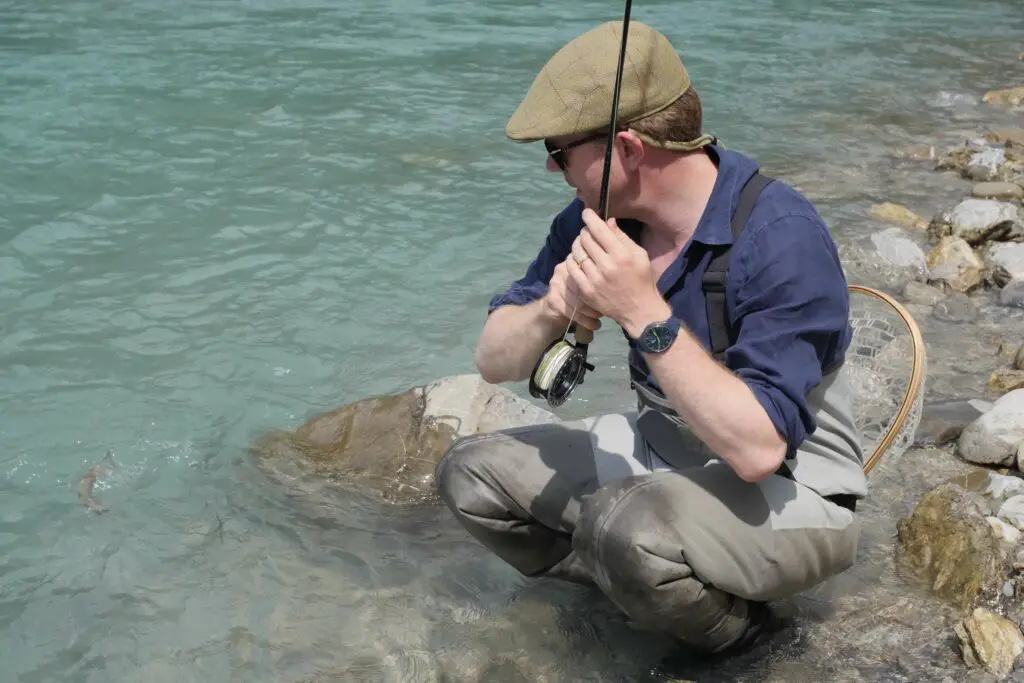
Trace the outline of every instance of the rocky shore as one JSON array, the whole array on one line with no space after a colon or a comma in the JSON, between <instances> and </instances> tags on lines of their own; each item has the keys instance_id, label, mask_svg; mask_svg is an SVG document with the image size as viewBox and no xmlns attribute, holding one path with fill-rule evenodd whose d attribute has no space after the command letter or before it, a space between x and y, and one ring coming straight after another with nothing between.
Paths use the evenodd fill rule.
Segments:
<instances>
[{"instance_id":1,"label":"rocky shore","mask_svg":"<svg viewBox=\"0 0 1024 683\"><path fill-rule=\"evenodd\" d=\"M819 589L779 607L790 619L783 635L749 655L710 667L690 660L654 670L651 680L921 680L954 681L1024 680L1024 671L1015 670L1024 649L1024 331L1024 325L989 341L992 368L980 383L986 393L956 392L956 381L945 381L938 395L926 395L924 413L911 451L871 473L872 493L860 510L864 521L862 559L854 569ZM886 270L875 284L897 296L920 321L970 327L993 301L1012 317L1024 308L1024 85L985 93L981 99L994 109L1020 118L1023 126L986 129L954 146L927 144L892 151L894 156L912 163L907 173L951 173L966 181L963 195L938 198L935 212L924 217L897 203L877 203L866 209L876 221L889 225L869 237L875 252L856 256ZM259 439L252 450L256 464L276 482L298 492L305 505L329 505L330 496L358 494L398 506L438 505L432 479L433 466L453 437L494 428L559 419L533 403L469 375L449 378L393 396L368 398L312 418L298 430L274 432ZM514 680L544 680L543 659L524 658L515 664ZM483 651L473 672L446 670L437 680L478 680L491 661ZM539 629L558 629L555 622L530 624Z\"/></svg>"}]
</instances>

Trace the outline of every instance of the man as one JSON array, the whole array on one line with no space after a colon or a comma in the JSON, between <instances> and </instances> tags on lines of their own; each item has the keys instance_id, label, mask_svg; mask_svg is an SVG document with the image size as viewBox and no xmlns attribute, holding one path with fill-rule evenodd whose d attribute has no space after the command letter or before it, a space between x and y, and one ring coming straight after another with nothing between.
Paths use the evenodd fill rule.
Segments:
<instances>
[{"instance_id":1,"label":"man","mask_svg":"<svg viewBox=\"0 0 1024 683\"><path fill-rule=\"evenodd\" d=\"M836 248L823 222L807 199L778 180L765 183L752 160L723 148L702 131L700 102L680 58L665 37L643 24L631 22L611 172L607 224L597 214L622 23L612 21L566 44L543 68L507 125L507 136L518 142L545 140L549 170L559 170L578 196L554 218L545 243L523 277L494 299L474 359L488 382L525 381L548 344L562 334L575 310L575 323L594 331L609 319L629 338L631 385L637 392L639 410L567 423L513 429L463 438L452 445L437 467L437 483L447 506L477 540L527 577L551 577L595 585L639 627L667 632L692 648L709 653L733 652L754 642L768 615L765 603L802 591L852 566L860 534L855 502L867 493L862 456L842 364L850 339L848 290Z\"/></svg>"}]
</instances>

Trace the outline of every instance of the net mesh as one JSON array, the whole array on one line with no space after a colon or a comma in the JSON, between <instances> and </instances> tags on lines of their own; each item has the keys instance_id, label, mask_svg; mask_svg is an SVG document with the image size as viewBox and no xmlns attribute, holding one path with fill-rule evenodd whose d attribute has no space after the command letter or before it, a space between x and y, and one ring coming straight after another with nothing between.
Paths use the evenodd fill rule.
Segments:
<instances>
[{"instance_id":1,"label":"net mesh","mask_svg":"<svg viewBox=\"0 0 1024 683\"><path fill-rule=\"evenodd\" d=\"M853 339L845 368L851 385L855 419L860 432L866 463L892 429L899 430L883 454L881 462L890 464L901 456L912 444L921 418L924 394L925 356L923 346L916 344L910 321L904 320L899 310L875 292L851 289L850 298ZM921 381L908 413L901 424L896 424L911 384L915 363L921 366Z\"/></svg>"}]
</instances>

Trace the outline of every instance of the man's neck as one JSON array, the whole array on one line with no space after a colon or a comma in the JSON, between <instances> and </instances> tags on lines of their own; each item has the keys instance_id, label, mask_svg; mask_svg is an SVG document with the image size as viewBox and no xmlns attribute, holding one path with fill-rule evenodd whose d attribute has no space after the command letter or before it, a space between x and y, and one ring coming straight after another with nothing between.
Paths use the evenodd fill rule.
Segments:
<instances>
[{"instance_id":1,"label":"man's neck","mask_svg":"<svg viewBox=\"0 0 1024 683\"><path fill-rule=\"evenodd\" d=\"M701 151L681 156L673 155L644 181L645 196L642 207L636 207L635 218L644 224L657 242L670 242L679 249L688 242L694 233L712 193L718 174L718 168L707 154Z\"/></svg>"}]
</instances>

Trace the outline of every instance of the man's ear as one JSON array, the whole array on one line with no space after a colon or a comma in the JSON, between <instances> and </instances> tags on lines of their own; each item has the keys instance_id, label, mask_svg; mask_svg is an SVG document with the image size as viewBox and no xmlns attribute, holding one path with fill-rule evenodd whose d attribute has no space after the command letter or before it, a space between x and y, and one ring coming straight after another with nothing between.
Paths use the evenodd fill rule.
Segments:
<instances>
[{"instance_id":1,"label":"man's ear","mask_svg":"<svg viewBox=\"0 0 1024 683\"><path fill-rule=\"evenodd\" d=\"M645 150L643 143L632 131L627 130L617 133L616 137L620 144L624 163L630 168L636 168L644 158Z\"/></svg>"}]
</instances>

